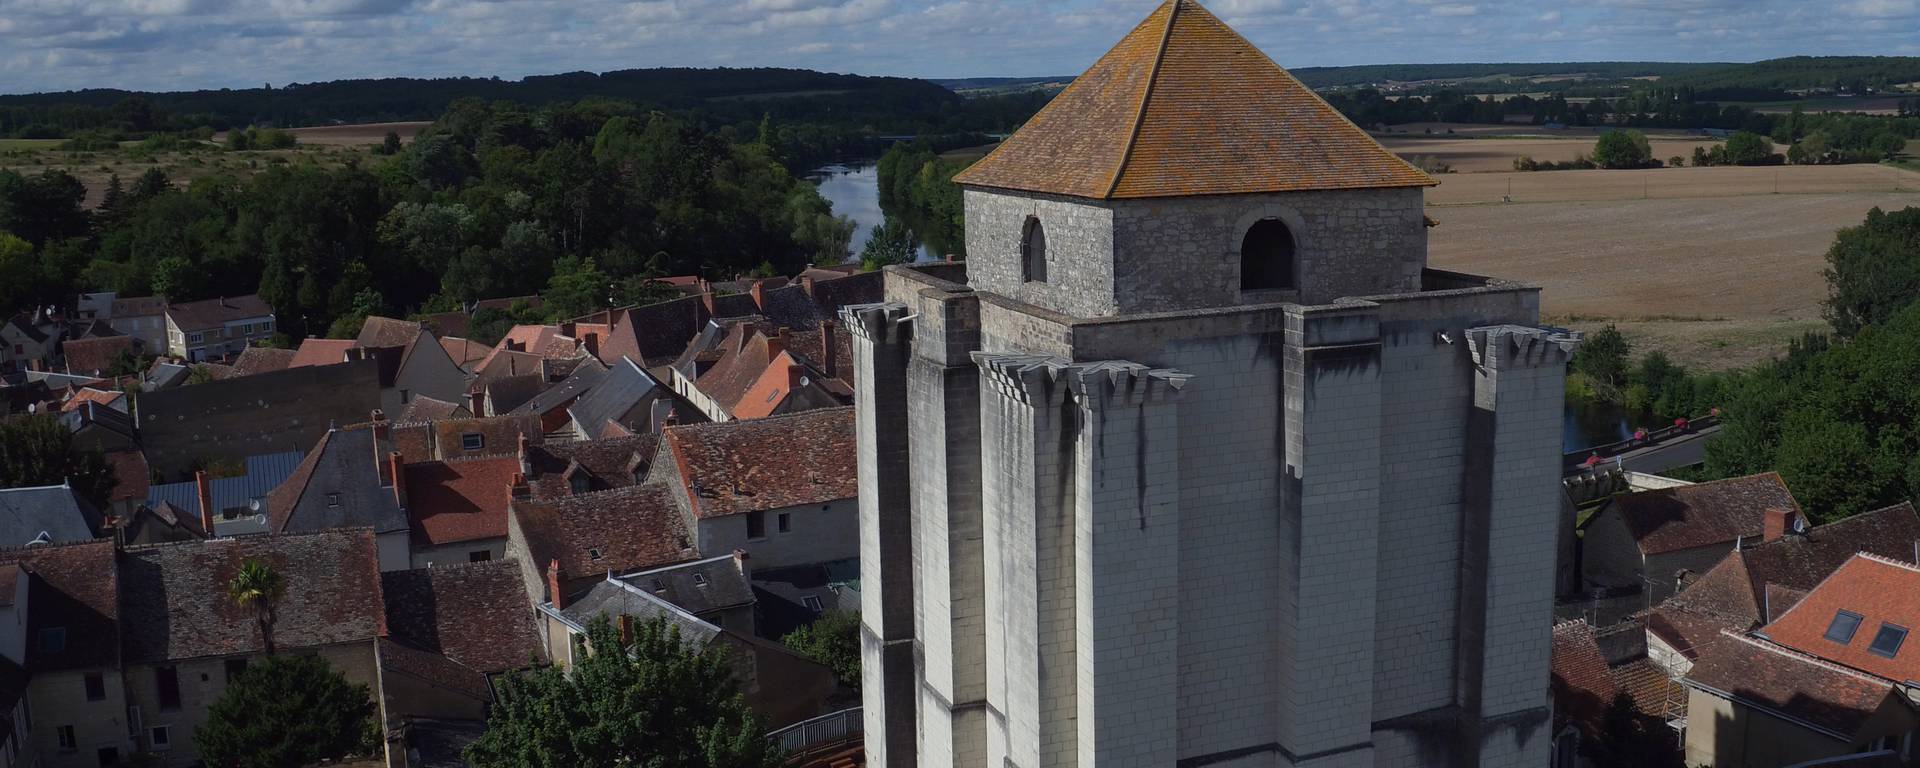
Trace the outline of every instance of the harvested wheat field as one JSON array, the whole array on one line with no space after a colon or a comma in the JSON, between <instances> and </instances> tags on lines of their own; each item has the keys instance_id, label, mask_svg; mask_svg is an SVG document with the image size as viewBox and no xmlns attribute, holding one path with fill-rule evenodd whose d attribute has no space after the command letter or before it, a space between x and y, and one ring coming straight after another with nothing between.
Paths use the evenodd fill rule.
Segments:
<instances>
[{"instance_id":1,"label":"harvested wheat field","mask_svg":"<svg viewBox=\"0 0 1920 768\"><path fill-rule=\"evenodd\" d=\"M1880 166L1781 167L1783 194L1770 194L1773 168L1716 168L1646 171L1583 171L1510 174L1532 182L1559 181L1555 184L1517 185L1514 204L1447 205L1451 201L1487 199L1490 185L1475 186L1483 177L1503 188L1499 173L1446 177L1441 187L1428 191L1429 213L1440 224L1430 232L1430 263L1436 267L1524 281L1543 286L1542 310L1551 320L1588 330L1615 322L1646 349L1663 349L1690 367L1718 369L1748 364L1783 351L1787 340L1820 328L1819 302L1825 297L1824 255L1837 229L1858 224L1869 209L1920 206L1920 175ZM1653 191L1649 199L1638 199L1643 188ZM1650 180L1667 175L1665 187Z\"/></svg>"},{"instance_id":2,"label":"harvested wheat field","mask_svg":"<svg viewBox=\"0 0 1920 768\"><path fill-rule=\"evenodd\" d=\"M1394 135L1376 137L1383 146L1407 159L1432 158L1450 166L1453 173L1441 177L1446 180L1457 174L1513 170L1514 159L1526 156L1544 162L1567 162L1592 153L1596 139L1590 136L1579 138L1431 138ZM1712 147L1720 142L1699 136L1695 138L1649 138L1653 156L1663 162L1674 155L1690 159L1695 147Z\"/></svg>"}]
</instances>

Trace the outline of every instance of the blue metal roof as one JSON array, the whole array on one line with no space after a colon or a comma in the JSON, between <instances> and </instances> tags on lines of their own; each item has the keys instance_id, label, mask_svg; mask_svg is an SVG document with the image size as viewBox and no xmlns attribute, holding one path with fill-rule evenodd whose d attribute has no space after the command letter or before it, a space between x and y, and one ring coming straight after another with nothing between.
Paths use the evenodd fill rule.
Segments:
<instances>
[{"instance_id":1,"label":"blue metal roof","mask_svg":"<svg viewBox=\"0 0 1920 768\"><path fill-rule=\"evenodd\" d=\"M243 515L255 514L249 505L255 498L262 502L261 514L265 512L264 501L266 496L293 473L305 456L297 450L249 457L245 459L246 475L211 479L210 488L214 508L218 510L241 509ZM155 505L164 500L185 512L193 513L198 511L197 490L194 481L173 483L150 486L148 505Z\"/></svg>"}]
</instances>

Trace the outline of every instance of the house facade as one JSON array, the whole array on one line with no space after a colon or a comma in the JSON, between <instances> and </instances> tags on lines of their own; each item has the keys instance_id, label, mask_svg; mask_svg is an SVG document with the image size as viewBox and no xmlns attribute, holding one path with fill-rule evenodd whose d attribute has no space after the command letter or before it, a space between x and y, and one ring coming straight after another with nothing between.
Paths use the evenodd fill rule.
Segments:
<instances>
[{"instance_id":1,"label":"house facade","mask_svg":"<svg viewBox=\"0 0 1920 768\"><path fill-rule=\"evenodd\" d=\"M165 310L168 303L165 297L160 296L113 298L106 320L117 331L140 340L141 349L151 351L168 349L169 336Z\"/></svg>"},{"instance_id":2,"label":"house facade","mask_svg":"<svg viewBox=\"0 0 1920 768\"><path fill-rule=\"evenodd\" d=\"M254 343L270 339L275 331L276 319L273 309L255 294L167 305L164 314L166 326L166 344L148 349L165 348L170 355L194 362L214 360L237 354Z\"/></svg>"},{"instance_id":3,"label":"house facade","mask_svg":"<svg viewBox=\"0 0 1920 768\"><path fill-rule=\"evenodd\" d=\"M768 418L670 427L662 432L662 456L655 462L649 482L670 487L696 535L698 551L709 554L743 551L749 554L755 567L770 568L837 561L860 556L859 486L856 477L853 409L839 407Z\"/></svg>"},{"instance_id":4,"label":"house facade","mask_svg":"<svg viewBox=\"0 0 1920 768\"><path fill-rule=\"evenodd\" d=\"M1564 369L1579 336L1540 325L1538 288L1427 268L1423 189L1435 182L1377 144L1196 2L1170 0L989 156L955 178L965 191L967 263L888 267L885 302L843 309L854 343L866 756L872 766L1039 766L1106 763L1209 766L1544 766L1551 730L1548 690Z\"/></svg>"}]
</instances>

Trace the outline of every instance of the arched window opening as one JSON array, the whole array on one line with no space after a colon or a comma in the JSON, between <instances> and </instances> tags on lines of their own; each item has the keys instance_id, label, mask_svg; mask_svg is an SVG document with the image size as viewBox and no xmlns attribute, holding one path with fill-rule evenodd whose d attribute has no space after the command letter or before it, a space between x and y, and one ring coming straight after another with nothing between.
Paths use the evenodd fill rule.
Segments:
<instances>
[{"instance_id":1,"label":"arched window opening","mask_svg":"<svg viewBox=\"0 0 1920 768\"><path fill-rule=\"evenodd\" d=\"M1296 287L1295 272L1295 242L1292 233L1282 221L1276 218L1267 218L1257 222L1246 232L1241 247L1241 290L1291 289Z\"/></svg>"},{"instance_id":2,"label":"arched window opening","mask_svg":"<svg viewBox=\"0 0 1920 768\"><path fill-rule=\"evenodd\" d=\"M1024 280L1031 282L1045 282L1047 278L1047 247L1045 233L1040 221L1035 217L1030 216L1026 219L1021 244L1022 271Z\"/></svg>"}]
</instances>

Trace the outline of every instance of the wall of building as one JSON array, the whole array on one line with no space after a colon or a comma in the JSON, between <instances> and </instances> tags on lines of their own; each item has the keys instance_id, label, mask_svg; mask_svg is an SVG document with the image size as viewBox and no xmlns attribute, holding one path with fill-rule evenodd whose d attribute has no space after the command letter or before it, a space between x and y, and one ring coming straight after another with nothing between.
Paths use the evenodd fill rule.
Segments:
<instances>
[{"instance_id":1,"label":"wall of building","mask_svg":"<svg viewBox=\"0 0 1920 768\"><path fill-rule=\"evenodd\" d=\"M1619 514L1610 505L1604 507L1591 518L1583 531L1579 545L1581 567L1580 580L1581 588L1645 586L1642 580L1645 565L1637 545Z\"/></svg>"},{"instance_id":2,"label":"wall of building","mask_svg":"<svg viewBox=\"0 0 1920 768\"><path fill-rule=\"evenodd\" d=\"M1913 711L1890 697L1851 741L1838 739L1767 712L1694 688L1689 688L1685 764L1714 766L1785 765L1854 753L1882 736L1905 734L1917 725Z\"/></svg>"},{"instance_id":3,"label":"wall of building","mask_svg":"<svg viewBox=\"0 0 1920 768\"><path fill-rule=\"evenodd\" d=\"M461 403L465 401L468 376L451 359L437 341L430 337L419 340L414 350L395 374L394 385L382 392L382 407L385 413L397 416L414 397L425 396L447 402Z\"/></svg>"},{"instance_id":4,"label":"wall of building","mask_svg":"<svg viewBox=\"0 0 1920 768\"><path fill-rule=\"evenodd\" d=\"M381 533L376 536L379 563L382 571L392 571L407 570L413 567L410 552L410 531L406 529L392 532Z\"/></svg>"},{"instance_id":5,"label":"wall of building","mask_svg":"<svg viewBox=\"0 0 1920 768\"><path fill-rule=\"evenodd\" d=\"M451 543L435 546L415 546L410 555L410 568L426 568L437 564L442 566L472 562L471 555L475 553L486 553L486 560L498 560L506 558L508 543L507 537L500 537Z\"/></svg>"},{"instance_id":6,"label":"wall of building","mask_svg":"<svg viewBox=\"0 0 1920 768\"><path fill-rule=\"evenodd\" d=\"M181 695L179 709L163 711L160 706L156 673L159 664L129 664L125 670L126 686L135 705L141 708L143 721L142 731L136 738L136 748L159 754L163 766L190 766L199 760L191 734L206 721L207 710L224 692L227 686L226 661L234 656L206 658L181 661L174 664ZM352 683L364 685L377 697L379 689L377 664L373 641L363 643L341 644L309 649L279 649L280 653L315 653ZM167 727L171 746L163 750L156 749L152 739L155 727ZM256 664L264 654L249 654L244 657ZM126 732L123 724L119 733Z\"/></svg>"},{"instance_id":7,"label":"wall of building","mask_svg":"<svg viewBox=\"0 0 1920 768\"><path fill-rule=\"evenodd\" d=\"M122 759L132 754L134 747L128 740L127 690L116 671L104 668L92 671L102 675L106 695L102 701L87 701L84 670L37 672L30 682L27 695L32 717L31 738L43 764L49 768L94 768L101 764L98 755L100 749L113 748ZM58 744L61 726L71 726L75 734L75 748L66 750Z\"/></svg>"},{"instance_id":8,"label":"wall of building","mask_svg":"<svg viewBox=\"0 0 1920 768\"><path fill-rule=\"evenodd\" d=\"M966 190L969 284L979 289L1069 315L1092 317L1288 301L1316 304L1342 297L1418 291L1427 258L1422 189L1401 189L1328 191L1140 200L1101 201L998 190ZM1295 238L1295 290L1242 293L1240 263L1242 240L1255 222L1270 218L1284 221ZM1047 282L1023 280L1022 244L1028 217L1039 219L1047 237Z\"/></svg>"},{"instance_id":9,"label":"wall of building","mask_svg":"<svg viewBox=\"0 0 1920 768\"><path fill-rule=\"evenodd\" d=\"M749 553L751 567L768 568L829 562L860 556L858 499L842 499L829 502L768 510L763 513L764 536L750 539L747 513L699 519L697 523L697 548L704 556L716 556L743 549ZM783 533L777 528L780 514L790 515L790 531Z\"/></svg>"},{"instance_id":10,"label":"wall of building","mask_svg":"<svg viewBox=\"0 0 1920 768\"><path fill-rule=\"evenodd\" d=\"M118 332L138 339L144 352L152 355L167 351L168 328L164 316L163 315L117 316L109 319L109 324Z\"/></svg>"},{"instance_id":11,"label":"wall of building","mask_svg":"<svg viewBox=\"0 0 1920 768\"><path fill-rule=\"evenodd\" d=\"M294 450L307 452L330 427L364 422L379 405L377 361L365 360L332 365L289 369L240 378L143 393L137 407L143 447L150 466L168 479L180 478L196 459L213 458L241 461L250 456Z\"/></svg>"},{"instance_id":12,"label":"wall of building","mask_svg":"<svg viewBox=\"0 0 1920 768\"><path fill-rule=\"evenodd\" d=\"M1735 546L1733 541L1711 545L1650 555L1646 559L1647 576L1650 585L1647 600L1648 606L1657 605L1677 592L1681 573L1685 571L1688 582L1705 574L1732 552Z\"/></svg>"}]
</instances>

